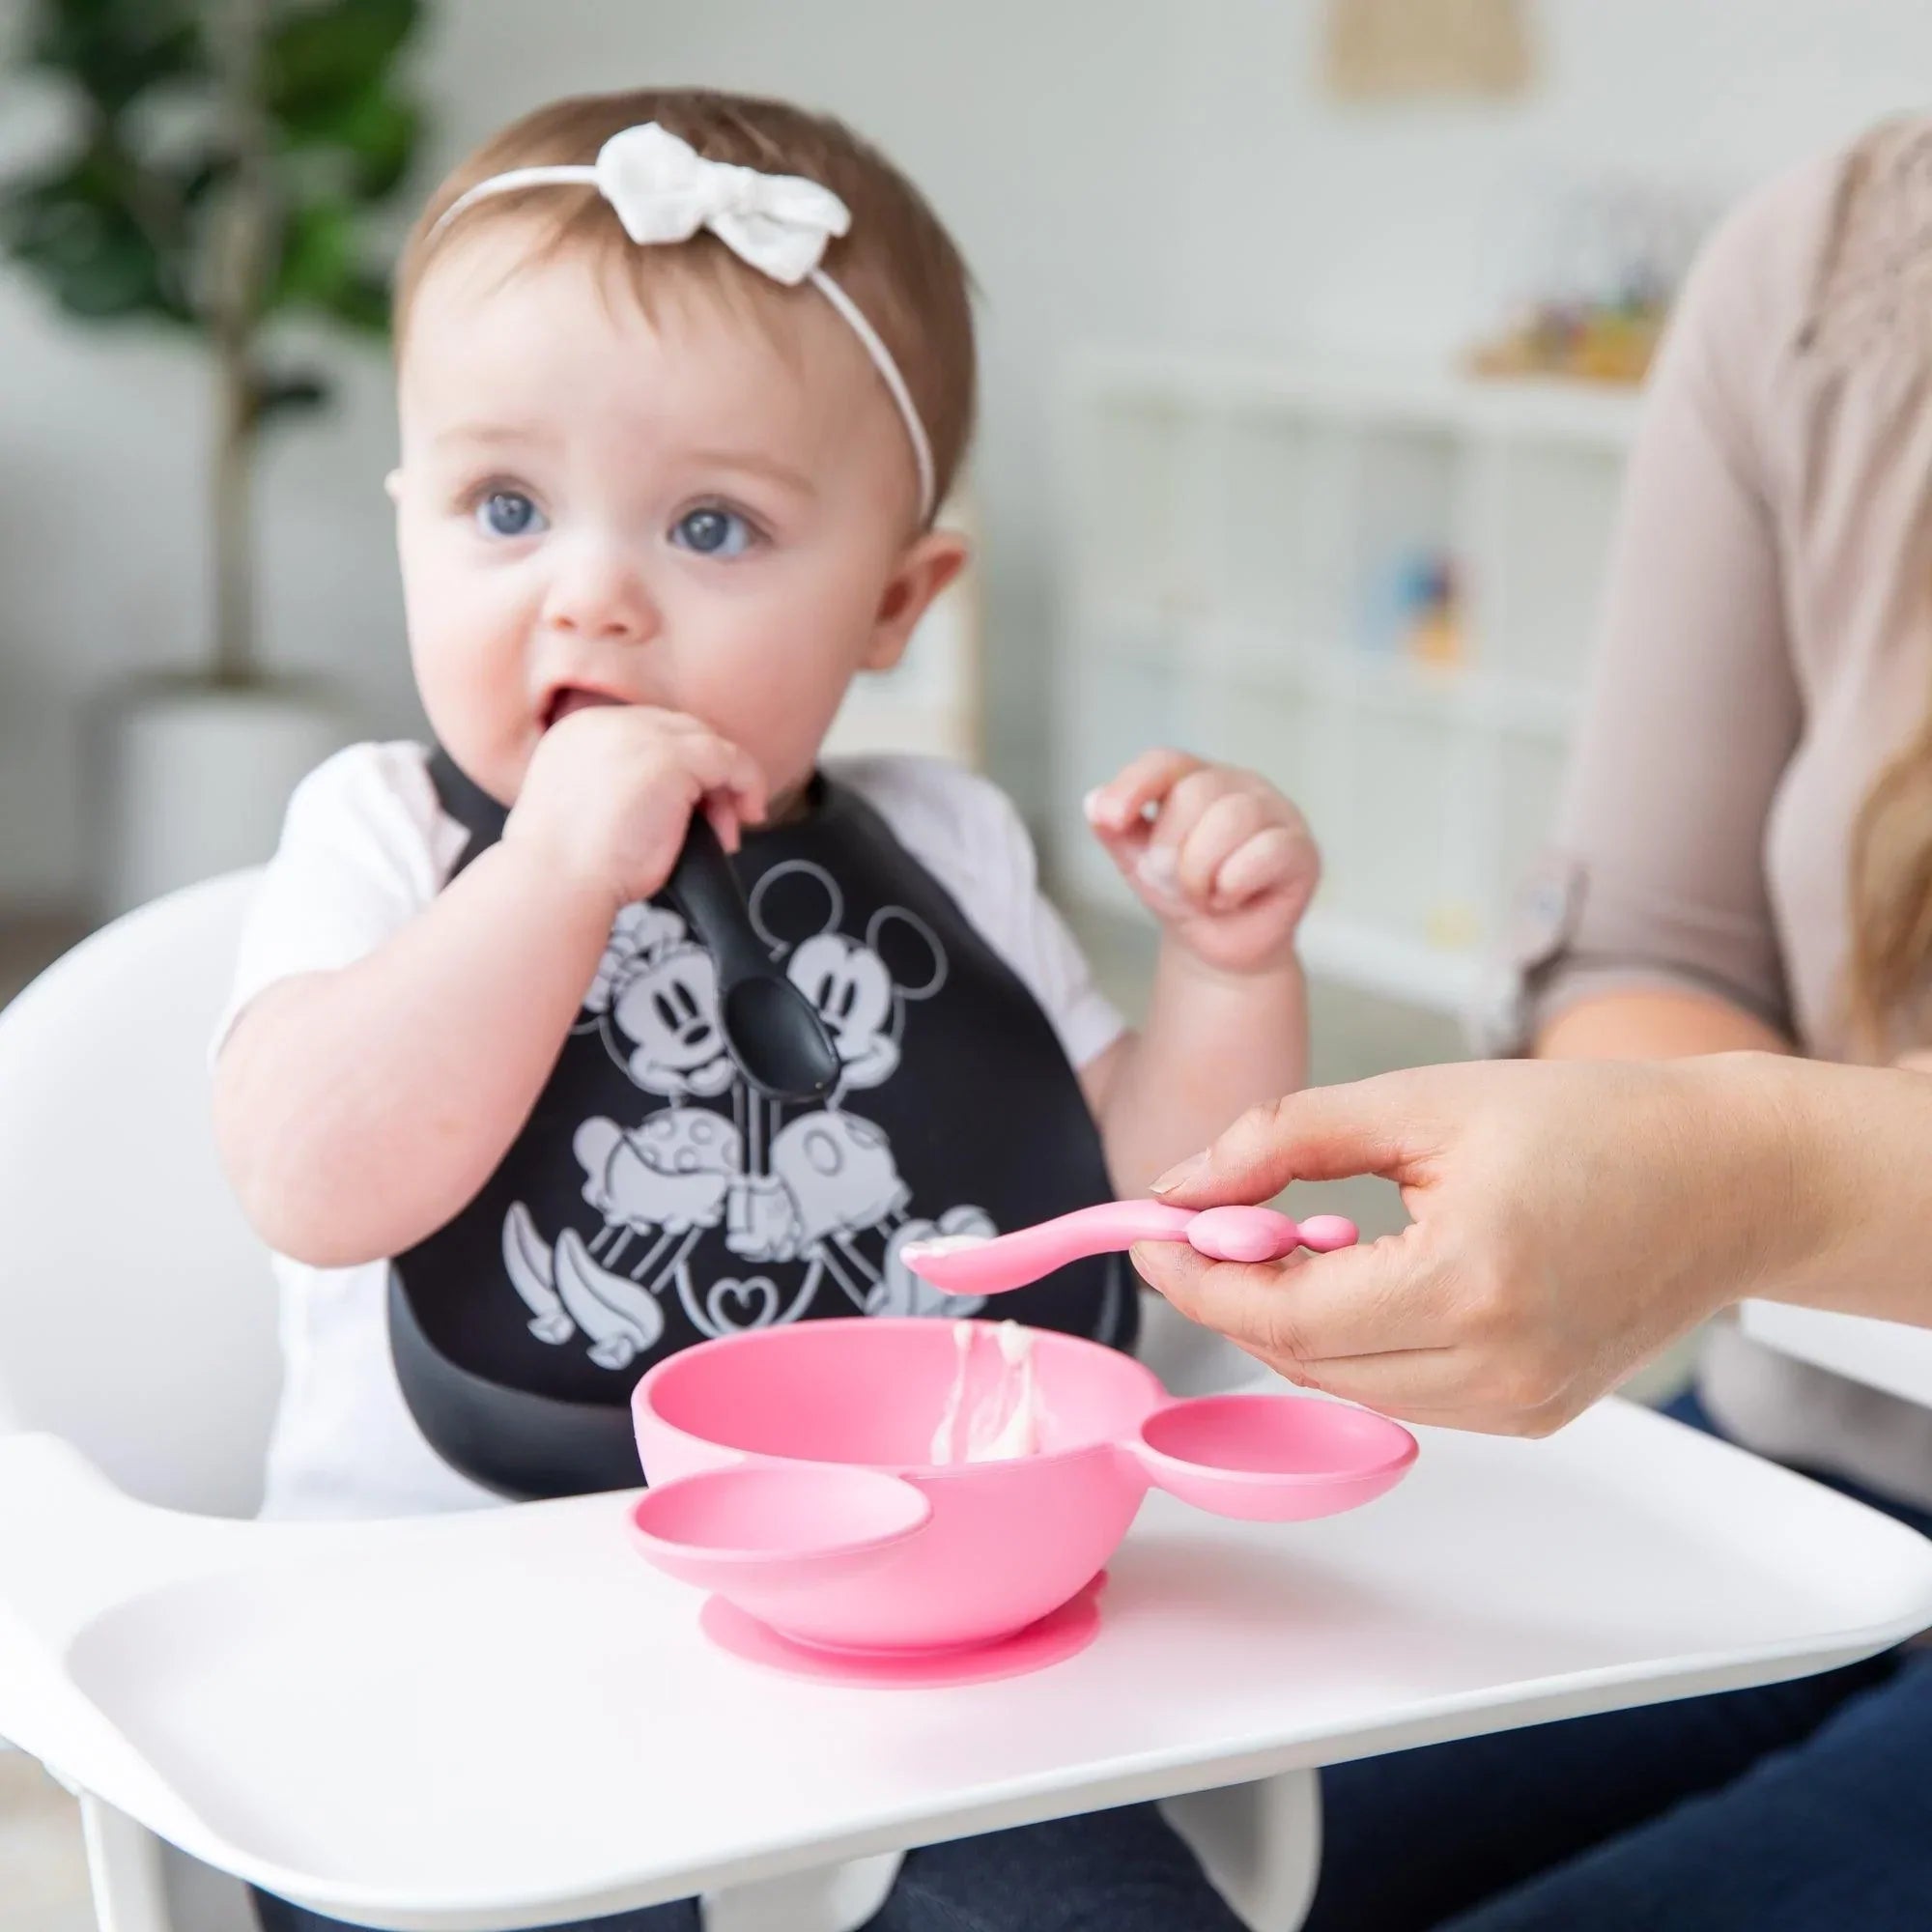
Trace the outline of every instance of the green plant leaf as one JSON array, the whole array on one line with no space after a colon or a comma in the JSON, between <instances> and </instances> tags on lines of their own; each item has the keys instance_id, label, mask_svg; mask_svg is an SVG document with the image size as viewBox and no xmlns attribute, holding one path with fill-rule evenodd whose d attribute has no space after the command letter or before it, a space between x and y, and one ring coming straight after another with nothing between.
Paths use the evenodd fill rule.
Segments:
<instances>
[{"instance_id":1,"label":"green plant leaf","mask_svg":"<svg viewBox=\"0 0 1932 1932\"><path fill-rule=\"evenodd\" d=\"M188 0L39 0L29 25L25 55L26 63L71 76L95 104L111 117L156 83L200 78L209 71L195 8Z\"/></svg>"},{"instance_id":2,"label":"green plant leaf","mask_svg":"<svg viewBox=\"0 0 1932 1932\"><path fill-rule=\"evenodd\" d=\"M210 39L219 23L209 0L26 0L26 58L62 74L86 99L81 147L34 175L0 180L0 247L39 279L58 305L85 318L144 317L198 327L217 227L209 218L210 198L237 179L223 125L208 113L222 83ZM391 70L397 53L419 24L420 0L267 0L260 101L272 128L267 190L281 212L274 254L257 315L301 311L360 333L382 334L389 319L386 280L373 271L363 212L389 197L408 170L419 135L420 110ZM149 105L166 94L168 140L151 148ZM265 404L271 412L299 409L307 389L300 384Z\"/></svg>"},{"instance_id":3,"label":"green plant leaf","mask_svg":"<svg viewBox=\"0 0 1932 1932\"><path fill-rule=\"evenodd\" d=\"M356 198L373 202L384 199L400 184L412 158L422 118L414 102L374 87L280 125L287 146L299 151L326 150L339 155L344 162L341 174L344 188Z\"/></svg>"},{"instance_id":4,"label":"green plant leaf","mask_svg":"<svg viewBox=\"0 0 1932 1932\"><path fill-rule=\"evenodd\" d=\"M137 218L126 196L127 176L113 152L96 148L57 172L12 187L0 208L0 233L11 255L41 277L56 301L75 315L96 320L141 314L180 321L187 319L173 266L150 227Z\"/></svg>"},{"instance_id":5,"label":"green plant leaf","mask_svg":"<svg viewBox=\"0 0 1932 1932\"><path fill-rule=\"evenodd\" d=\"M344 277L316 307L342 327L374 337L386 336L390 322L390 291L386 277L365 270L357 270Z\"/></svg>"},{"instance_id":6,"label":"green plant leaf","mask_svg":"<svg viewBox=\"0 0 1932 1932\"><path fill-rule=\"evenodd\" d=\"M344 202L327 198L290 209L283 221L279 263L270 287L268 308L318 303L355 269L355 225L354 209Z\"/></svg>"},{"instance_id":7,"label":"green plant leaf","mask_svg":"<svg viewBox=\"0 0 1932 1932\"><path fill-rule=\"evenodd\" d=\"M181 319L162 292L152 252L135 233L99 234L79 257L59 246L45 247L31 242L14 249L16 259L37 271L56 301L71 314L87 321L106 321L140 316L176 321Z\"/></svg>"},{"instance_id":8,"label":"green plant leaf","mask_svg":"<svg viewBox=\"0 0 1932 1932\"><path fill-rule=\"evenodd\" d=\"M270 114L293 129L301 129L350 104L357 94L379 86L398 49L417 26L420 14L418 0L320 0L288 13L272 24L263 49L264 88Z\"/></svg>"},{"instance_id":9,"label":"green plant leaf","mask_svg":"<svg viewBox=\"0 0 1932 1932\"><path fill-rule=\"evenodd\" d=\"M380 334L386 330L389 314L386 279L371 271L359 251L355 209L345 201L330 198L314 201L293 210L285 222L281 260L265 300L265 310L303 309L362 332Z\"/></svg>"}]
</instances>

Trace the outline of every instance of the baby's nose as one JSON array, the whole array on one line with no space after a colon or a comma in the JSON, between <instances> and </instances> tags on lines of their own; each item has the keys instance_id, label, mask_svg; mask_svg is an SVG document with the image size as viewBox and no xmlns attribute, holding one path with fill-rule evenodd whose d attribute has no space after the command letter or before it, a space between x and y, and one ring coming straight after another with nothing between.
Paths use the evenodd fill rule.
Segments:
<instances>
[{"instance_id":1,"label":"baby's nose","mask_svg":"<svg viewBox=\"0 0 1932 1932\"><path fill-rule=\"evenodd\" d=\"M609 641L646 641L659 629L657 610L640 573L624 557L603 552L572 558L554 577L544 604L543 620L548 628L563 635Z\"/></svg>"}]
</instances>

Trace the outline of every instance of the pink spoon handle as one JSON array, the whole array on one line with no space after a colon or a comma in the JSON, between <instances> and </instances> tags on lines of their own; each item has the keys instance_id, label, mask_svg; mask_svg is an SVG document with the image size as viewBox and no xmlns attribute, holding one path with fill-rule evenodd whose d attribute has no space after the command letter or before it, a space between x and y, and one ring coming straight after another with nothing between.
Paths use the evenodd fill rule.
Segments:
<instances>
[{"instance_id":1,"label":"pink spoon handle","mask_svg":"<svg viewBox=\"0 0 1932 1932\"><path fill-rule=\"evenodd\" d=\"M1352 1245L1358 1237L1354 1224L1334 1215L1316 1216L1300 1223L1264 1207L1225 1206L1195 1212L1184 1231L1186 1240L1199 1252L1212 1260L1252 1263L1281 1260L1300 1246L1321 1253Z\"/></svg>"},{"instance_id":2,"label":"pink spoon handle","mask_svg":"<svg viewBox=\"0 0 1932 1932\"><path fill-rule=\"evenodd\" d=\"M992 1239L910 1243L900 1253L913 1272L950 1294L992 1294L1022 1287L1071 1262L1100 1253L1123 1250L1142 1240L1185 1240L1211 1259L1256 1262L1280 1259L1303 1245L1323 1250L1350 1245L1357 1236L1352 1225L1334 1216L1320 1216L1303 1225L1268 1208L1236 1206L1194 1211L1149 1199L1103 1203Z\"/></svg>"}]
</instances>

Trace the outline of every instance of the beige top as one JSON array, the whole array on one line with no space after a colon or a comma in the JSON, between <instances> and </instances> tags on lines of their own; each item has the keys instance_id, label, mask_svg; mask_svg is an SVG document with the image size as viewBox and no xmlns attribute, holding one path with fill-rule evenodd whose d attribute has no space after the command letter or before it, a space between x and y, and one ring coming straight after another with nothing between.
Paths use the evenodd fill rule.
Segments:
<instances>
[{"instance_id":1,"label":"beige top","mask_svg":"<svg viewBox=\"0 0 1932 1932\"><path fill-rule=\"evenodd\" d=\"M1613 551L1596 677L1552 853L1525 892L1513 947L1519 976L1512 1041L1589 995L1644 984L1714 991L1778 1027L1815 1057L1848 1053L1840 977L1847 945L1850 827L1874 776L1932 701L1932 119L1883 126L1849 151L1801 167L1760 190L1720 228L1690 276L1652 381ZM1764 1454L1842 1472L1932 1505L1932 1412L1761 1350L1728 1326L1715 1334L1700 1374L1705 1401L1723 1424ZM1932 998L1917 1036L1932 1045Z\"/></svg>"}]
</instances>

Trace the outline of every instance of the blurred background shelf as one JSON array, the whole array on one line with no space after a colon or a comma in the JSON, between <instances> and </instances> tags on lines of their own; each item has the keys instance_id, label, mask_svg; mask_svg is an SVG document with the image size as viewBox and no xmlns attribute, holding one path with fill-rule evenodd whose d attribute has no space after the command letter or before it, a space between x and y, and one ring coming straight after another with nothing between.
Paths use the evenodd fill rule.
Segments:
<instances>
[{"instance_id":1,"label":"blurred background shelf","mask_svg":"<svg viewBox=\"0 0 1932 1932\"><path fill-rule=\"evenodd\" d=\"M1053 856L1070 890L1101 910L1125 907L1128 894L1080 824L1077 800L1146 745L1168 742L1264 771L1300 803L1325 851L1326 878L1305 939L1310 969L1349 985L1448 1014L1470 1006L1514 889L1546 835L1588 673L1594 612L1637 402L1632 395L1551 382L1478 380L1397 364L1227 358L1099 349L1078 355L1068 369L1059 432L1065 565L1058 587L1062 639L1056 709Z\"/></svg>"}]
</instances>

